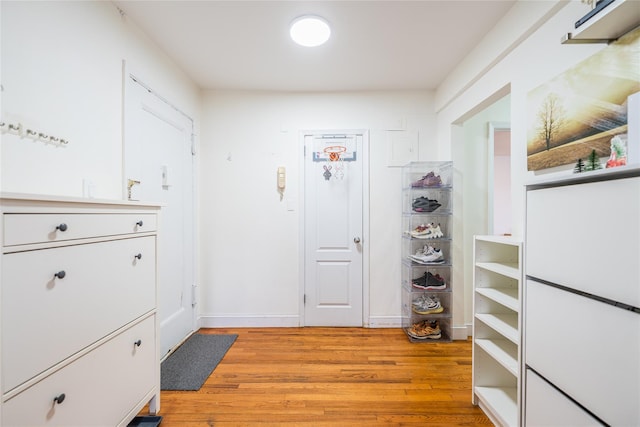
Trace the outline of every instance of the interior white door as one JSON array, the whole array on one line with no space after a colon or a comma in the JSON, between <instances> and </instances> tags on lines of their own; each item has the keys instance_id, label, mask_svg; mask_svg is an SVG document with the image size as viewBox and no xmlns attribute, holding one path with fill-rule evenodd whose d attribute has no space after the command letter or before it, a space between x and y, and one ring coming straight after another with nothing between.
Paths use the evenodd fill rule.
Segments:
<instances>
[{"instance_id":1,"label":"interior white door","mask_svg":"<svg viewBox=\"0 0 640 427\"><path fill-rule=\"evenodd\" d=\"M162 203L158 249L158 301L160 325L160 342L161 356L165 355L195 329L194 269L194 177L192 147L192 121L144 86L126 74L125 103L124 177L125 184L135 182L128 191L131 200L142 200Z\"/></svg>"},{"instance_id":2,"label":"interior white door","mask_svg":"<svg viewBox=\"0 0 640 427\"><path fill-rule=\"evenodd\" d=\"M310 134L304 136L305 150L305 182L304 199L305 241L304 326L363 326L363 247L366 243L363 238L363 134L327 134ZM331 161L327 152L343 150L338 148L333 149L327 147L345 147L341 154L342 161Z\"/></svg>"}]
</instances>

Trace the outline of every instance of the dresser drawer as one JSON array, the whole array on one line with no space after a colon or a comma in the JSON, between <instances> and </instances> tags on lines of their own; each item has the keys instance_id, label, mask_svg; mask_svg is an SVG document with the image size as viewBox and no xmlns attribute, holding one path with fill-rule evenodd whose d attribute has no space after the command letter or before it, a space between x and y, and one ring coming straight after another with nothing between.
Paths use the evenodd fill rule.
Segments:
<instances>
[{"instance_id":1,"label":"dresser drawer","mask_svg":"<svg viewBox=\"0 0 640 427\"><path fill-rule=\"evenodd\" d=\"M125 234L155 231L157 227L157 216L153 214L79 214L75 213L37 214L30 214L6 213L4 217L4 245L9 246L50 242L96 237L120 235Z\"/></svg>"},{"instance_id":2,"label":"dresser drawer","mask_svg":"<svg viewBox=\"0 0 640 427\"><path fill-rule=\"evenodd\" d=\"M640 308L640 264L638 257L640 250L640 177L542 189L527 191L526 274L535 277Z\"/></svg>"},{"instance_id":3,"label":"dresser drawer","mask_svg":"<svg viewBox=\"0 0 640 427\"><path fill-rule=\"evenodd\" d=\"M525 321L525 363L565 393L587 408L599 418L611 425L636 426L640 425L640 343L640 314L536 282L528 279L526 286Z\"/></svg>"},{"instance_id":4,"label":"dresser drawer","mask_svg":"<svg viewBox=\"0 0 640 427\"><path fill-rule=\"evenodd\" d=\"M143 398L153 391L157 380L157 356L154 343L155 337L155 316L150 316L82 357L15 396L5 403L2 410L2 425L14 427L26 426L103 427L118 425ZM61 403L56 404L53 399L63 393L65 397Z\"/></svg>"},{"instance_id":5,"label":"dresser drawer","mask_svg":"<svg viewBox=\"0 0 640 427\"><path fill-rule=\"evenodd\" d=\"M573 427L594 426L601 426L602 424L595 419L591 415L560 392L531 370L527 368L526 375L526 390L525 423L526 427L548 427L569 426Z\"/></svg>"},{"instance_id":6,"label":"dresser drawer","mask_svg":"<svg viewBox=\"0 0 640 427\"><path fill-rule=\"evenodd\" d=\"M8 391L154 308L156 303L155 286L155 276L156 240L155 235L103 242L5 254L2 263L2 350L3 394ZM56 278L54 274L64 271L64 278Z\"/></svg>"}]
</instances>

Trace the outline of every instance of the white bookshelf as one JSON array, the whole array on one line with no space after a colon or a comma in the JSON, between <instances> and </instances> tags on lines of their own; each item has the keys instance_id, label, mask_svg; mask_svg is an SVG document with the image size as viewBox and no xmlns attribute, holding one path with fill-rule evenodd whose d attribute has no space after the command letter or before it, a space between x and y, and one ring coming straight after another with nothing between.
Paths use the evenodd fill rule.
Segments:
<instances>
[{"instance_id":1,"label":"white bookshelf","mask_svg":"<svg viewBox=\"0 0 640 427\"><path fill-rule=\"evenodd\" d=\"M473 403L480 406L495 425L502 426L521 426L521 378L522 284L522 242L511 237L495 236L475 236L474 240L473 305L473 360L472 399Z\"/></svg>"}]
</instances>

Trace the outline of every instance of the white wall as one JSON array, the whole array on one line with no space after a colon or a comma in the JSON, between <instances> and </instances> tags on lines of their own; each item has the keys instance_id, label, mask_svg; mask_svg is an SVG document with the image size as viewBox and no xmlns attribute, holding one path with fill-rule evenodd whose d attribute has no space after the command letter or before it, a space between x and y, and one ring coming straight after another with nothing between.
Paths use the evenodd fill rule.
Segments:
<instances>
[{"instance_id":1,"label":"white wall","mask_svg":"<svg viewBox=\"0 0 640 427\"><path fill-rule=\"evenodd\" d=\"M94 197L114 199L123 197L122 169L122 60L126 59L145 82L197 120L200 107L199 90L170 60L123 17L111 2L25 2L1 1L2 57L2 122L21 123L24 127L68 140L68 144L63 146L53 145L7 133L2 134L1 167L1 191L70 196L83 196L83 178L94 183Z\"/></svg>"},{"instance_id":2,"label":"white wall","mask_svg":"<svg viewBox=\"0 0 640 427\"><path fill-rule=\"evenodd\" d=\"M533 175L527 172L526 157L526 99L528 92L601 49L605 45L560 45L560 37L571 29L575 21L586 12L584 3L573 1L565 6L563 2L517 2L509 16L519 19L511 24L526 36L521 43L507 48L503 55L492 50L493 45L486 45L486 58L499 58L489 69L483 69L471 60L478 60L478 52L473 52L459 67L476 70L476 74L459 71L451 73L449 79L438 90L436 96L438 103L437 129L440 154L446 160L448 151L453 156L457 147L464 143L464 135L459 126L497 95L507 90L511 93L510 101L511 105L510 118L502 121L511 121L511 151L513 235L521 238L524 226L524 184ZM455 281L456 289L464 289L464 295L455 293L454 324L459 327L470 322L472 285L470 276L465 274L464 279ZM474 218L456 222L455 236L467 236L461 251L465 252L464 263L470 263L469 253L471 244L468 238L474 227ZM500 24L487 39L498 40L500 31L513 36L513 32ZM464 200L464 210L472 209L467 200Z\"/></svg>"},{"instance_id":3,"label":"white wall","mask_svg":"<svg viewBox=\"0 0 640 427\"><path fill-rule=\"evenodd\" d=\"M210 91L203 96L200 202L200 253L201 313L204 326L250 325L255 326L299 325L300 268L299 263L302 249L299 245L300 209L299 197L301 150L299 131L325 129L364 129L370 131L370 284L369 317L364 323L374 326L400 326L400 255L401 225L400 168L387 166L389 157L388 129L404 124L407 131L417 131L420 139L420 157L427 160L435 150L433 101L431 92L411 92L299 94L248 92L222 92ZM287 167L287 187L284 200L280 201L276 186L276 172L278 165Z\"/></svg>"}]
</instances>

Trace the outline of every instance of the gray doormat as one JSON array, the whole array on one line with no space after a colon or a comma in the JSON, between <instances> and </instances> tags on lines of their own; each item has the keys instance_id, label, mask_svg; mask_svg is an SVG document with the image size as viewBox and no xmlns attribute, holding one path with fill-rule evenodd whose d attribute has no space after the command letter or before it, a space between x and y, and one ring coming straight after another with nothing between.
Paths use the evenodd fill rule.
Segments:
<instances>
[{"instance_id":1,"label":"gray doormat","mask_svg":"<svg viewBox=\"0 0 640 427\"><path fill-rule=\"evenodd\" d=\"M161 390L199 390L229 349L236 339L238 335L200 334L196 333L190 337L173 353L167 359L161 363Z\"/></svg>"}]
</instances>

